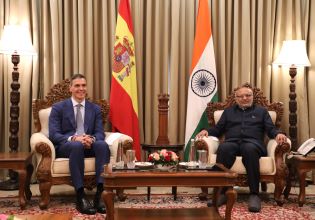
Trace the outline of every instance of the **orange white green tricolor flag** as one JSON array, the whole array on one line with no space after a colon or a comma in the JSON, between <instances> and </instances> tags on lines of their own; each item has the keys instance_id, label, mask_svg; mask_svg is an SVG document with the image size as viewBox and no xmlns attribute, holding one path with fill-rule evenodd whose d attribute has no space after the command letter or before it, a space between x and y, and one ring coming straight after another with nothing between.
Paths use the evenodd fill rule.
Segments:
<instances>
[{"instance_id":1,"label":"orange white green tricolor flag","mask_svg":"<svg viewBox=\"0 0 315 220\"><path fill-rule=\"evenodd\" d=\"M109 114L113 129L113 131L117 131L126 134L133 138L133 147L136 151L136 157L140 158L139 124L138 117L138 107L137 88L136 73L135 50L132 20L130 10L129 0L121 0L119 6L116 29L113 61L112 68L112 76L110 98L110 114Z\"/></svg>"},{"instance_id":2,"label":"orange white green tricolor flag","mask_svg":"<svg viewBox=\"0 0 315 220\"><path fill-rule=\"evenodd\" d=\"M208 128L209 126L207 121L206 112L207 103L211 101L217 101L217 79L213 43L209 10L208 5L208 0L200 0L198 10L196 29L193 54L192 64L188 89L187 114L186 121L185 144L185 160L188 161L190 150L190 140L195 138L196 134L203 128Z\"/></svg>"}]
</instances>

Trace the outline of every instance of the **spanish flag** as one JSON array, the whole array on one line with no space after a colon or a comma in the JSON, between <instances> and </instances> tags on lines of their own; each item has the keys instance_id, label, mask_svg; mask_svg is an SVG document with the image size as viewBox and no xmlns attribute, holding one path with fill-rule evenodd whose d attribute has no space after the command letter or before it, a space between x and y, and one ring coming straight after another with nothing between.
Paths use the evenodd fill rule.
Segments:
<instances>
[{"instance_id":1,"label":"spanish flag","mask_svg":"<svg viewBox=\"0 0 315 220\"><path fill-rule=\"evenodd\" d=\"M208 0L199 0L198 14L197 16L196 31L194 45L192 64L188 89L187 113L186 120L185 147L185 153L184 157L187 162L190 150L190 140L195 138L196 134L203 128L209 127L206 115L206 111L207 103L211 101L218 101L217 92L217 78L212 33L211 28L210 15L208 5Z\"/></svg>"},{"instance_id":2,"label":"spanish flag","mask_svg":"<svg viewBox=\"0 0 315 220\"><path fill-rule=\"evenodd\" d=\"M133 147L136 151L136 157L140 158L139 124L138 117L138 109L137 88L136 73L135 50L132 20L130 10L129 0L121 0L119 6L116 29L113 60L112 67L112 76L110 98L110 111L109 115L112 125L113 131L117 131L126 134L133 138Z\"/></svg>"}]
</instances>

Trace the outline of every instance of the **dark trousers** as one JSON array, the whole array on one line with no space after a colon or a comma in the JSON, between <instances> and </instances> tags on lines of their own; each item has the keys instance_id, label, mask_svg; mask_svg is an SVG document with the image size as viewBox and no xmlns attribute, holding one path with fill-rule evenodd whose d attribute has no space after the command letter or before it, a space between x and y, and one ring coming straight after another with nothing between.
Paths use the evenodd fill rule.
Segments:
<instances>
[{"instance_id":1,"label":"dark trousers","mask_svg":"<svg viewBox=\"0 0 315 220\"><path fill-rule=\"evenodd\" d=\"M264 154L259 147L252 143L246 142L225 142L220 144L217 151L217 155L216 162L218 163L222 163L225 167L230 169L236 160L236 156L242 156L242 161L246 169L248 180L248 185L251 193L259 194L259 182L260 176L259 161L260 157L264 155Z\"/></svg>"},{"instance_id":2,"label":"dark trousers","mask_svg":"<svg viewBox=\"0 0 315 220\"><path fill-rule=\"evenodd\" d=\"M85 149L82 143L77 141L72 141L64 143L66 144L56 147L56 157L61 158L69 158L69 165L71 177L72 182L76 190L83 187L84 169L84 157L95 157L95 166L96 184L103 183L103 179L101 176L103 169L104 164L109 163L110 157L110 151L108 145L105 141L97 141L92 144L91 149Z\"/></svg>"}]
</instances>

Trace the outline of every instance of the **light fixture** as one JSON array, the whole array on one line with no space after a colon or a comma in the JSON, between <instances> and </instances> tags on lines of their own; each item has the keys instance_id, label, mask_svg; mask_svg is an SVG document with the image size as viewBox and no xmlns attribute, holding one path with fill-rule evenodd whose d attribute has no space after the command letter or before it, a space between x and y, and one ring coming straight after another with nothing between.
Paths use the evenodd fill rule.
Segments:
<instances>
[{"instance_id":1,"label":"light fixture","mask_svg":"<svg viewBox=\"0 0 315 220\"><path fill-rule=\"evenodd\" d=\"M0 53L7 54L11 55L11 61L13 65L12 79L11 88L10 99L11 103L10 110L10 115L9 132L10 130L9 142L10 152L17 152L19 147L18 133L19 129L19 108L20 96L19 87L20 89L19 78L18 65L20 61L20 55L36 55L36 52L32 45L30 33L27 27L18 25L5 25L3 31L2 36L0 42ZM12 171L9 172L10 178L7 185L7 182L1 182L0 188L4 190L9 190L16 189L18 184L17 181L17 174Z\"/></svg>"},{"instance_id":2,"label":"light fixture","mask_svg":"<svg viewBox=\"0 0 315 220\"><path fill-rule=\"evenodd\" d=\"M297 73L297 67L305 67L311 65L307 55L306 48L306 44L304 40L290 40L284 41L280 52L277 59L272 63L281 66L286 66L290 68L289 73L291 78L290 81L291 82L289 88L290 88L289 99L290 97L289 106L289 134L291 141L291 147L293 151L297 151L297 118L296 109L297 111L296 92L295 77Z\"/></svg>"}]
</instances>

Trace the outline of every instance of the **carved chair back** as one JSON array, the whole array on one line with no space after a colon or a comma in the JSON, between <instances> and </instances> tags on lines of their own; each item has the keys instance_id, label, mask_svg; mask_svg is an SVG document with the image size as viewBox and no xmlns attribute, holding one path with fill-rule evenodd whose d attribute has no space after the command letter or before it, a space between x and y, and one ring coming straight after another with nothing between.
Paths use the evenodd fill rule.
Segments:
<instances>
[{"instance_id":1,"label":"carved chair back","mask_svg":"<svg viewBox=\"0 0 315 220\"><path fill-rule=\"evenodd\" d=\"M272 102L270 103L263 94L263 93L259 88L253 87L253 103L260 106L264 107L270 112L274 112L276 113L276 117L274 123L277 128L279 128L281 124L281 122L283 115L283 103L281 102ZM236 104L235 99L235 93L237 89L238 88L235 88L232 93L227 98L224 102L209 102L207 105L207 109L206 109L208 121L211 127L215 125L215 112L218 111L223 110L235 104Z\"/></svg>"},{"instance_id":2,"label":"carved chair back","mask_svg":"<svg viewBox=\"0 0 315 220\"><path fill-rule=\"evenodd\" d=\"M36 131L38 132L41 130L41 126L39 114L40 110L45 109L50 107L55 103L59 102L63 100L71 97L71 93L69 89L70 87L70 79L66 79L54 85L53 85L48 93L45 97L45 99L34 99L32 105L34 121ZM97 104L101 107L101 109L103 122L104 126L106 122L107 122L109 110L109 103L104 99L99 99L101 100L91 101ZM89 100L88 96L87 99Z\"/></svg>"}]
</instances>

